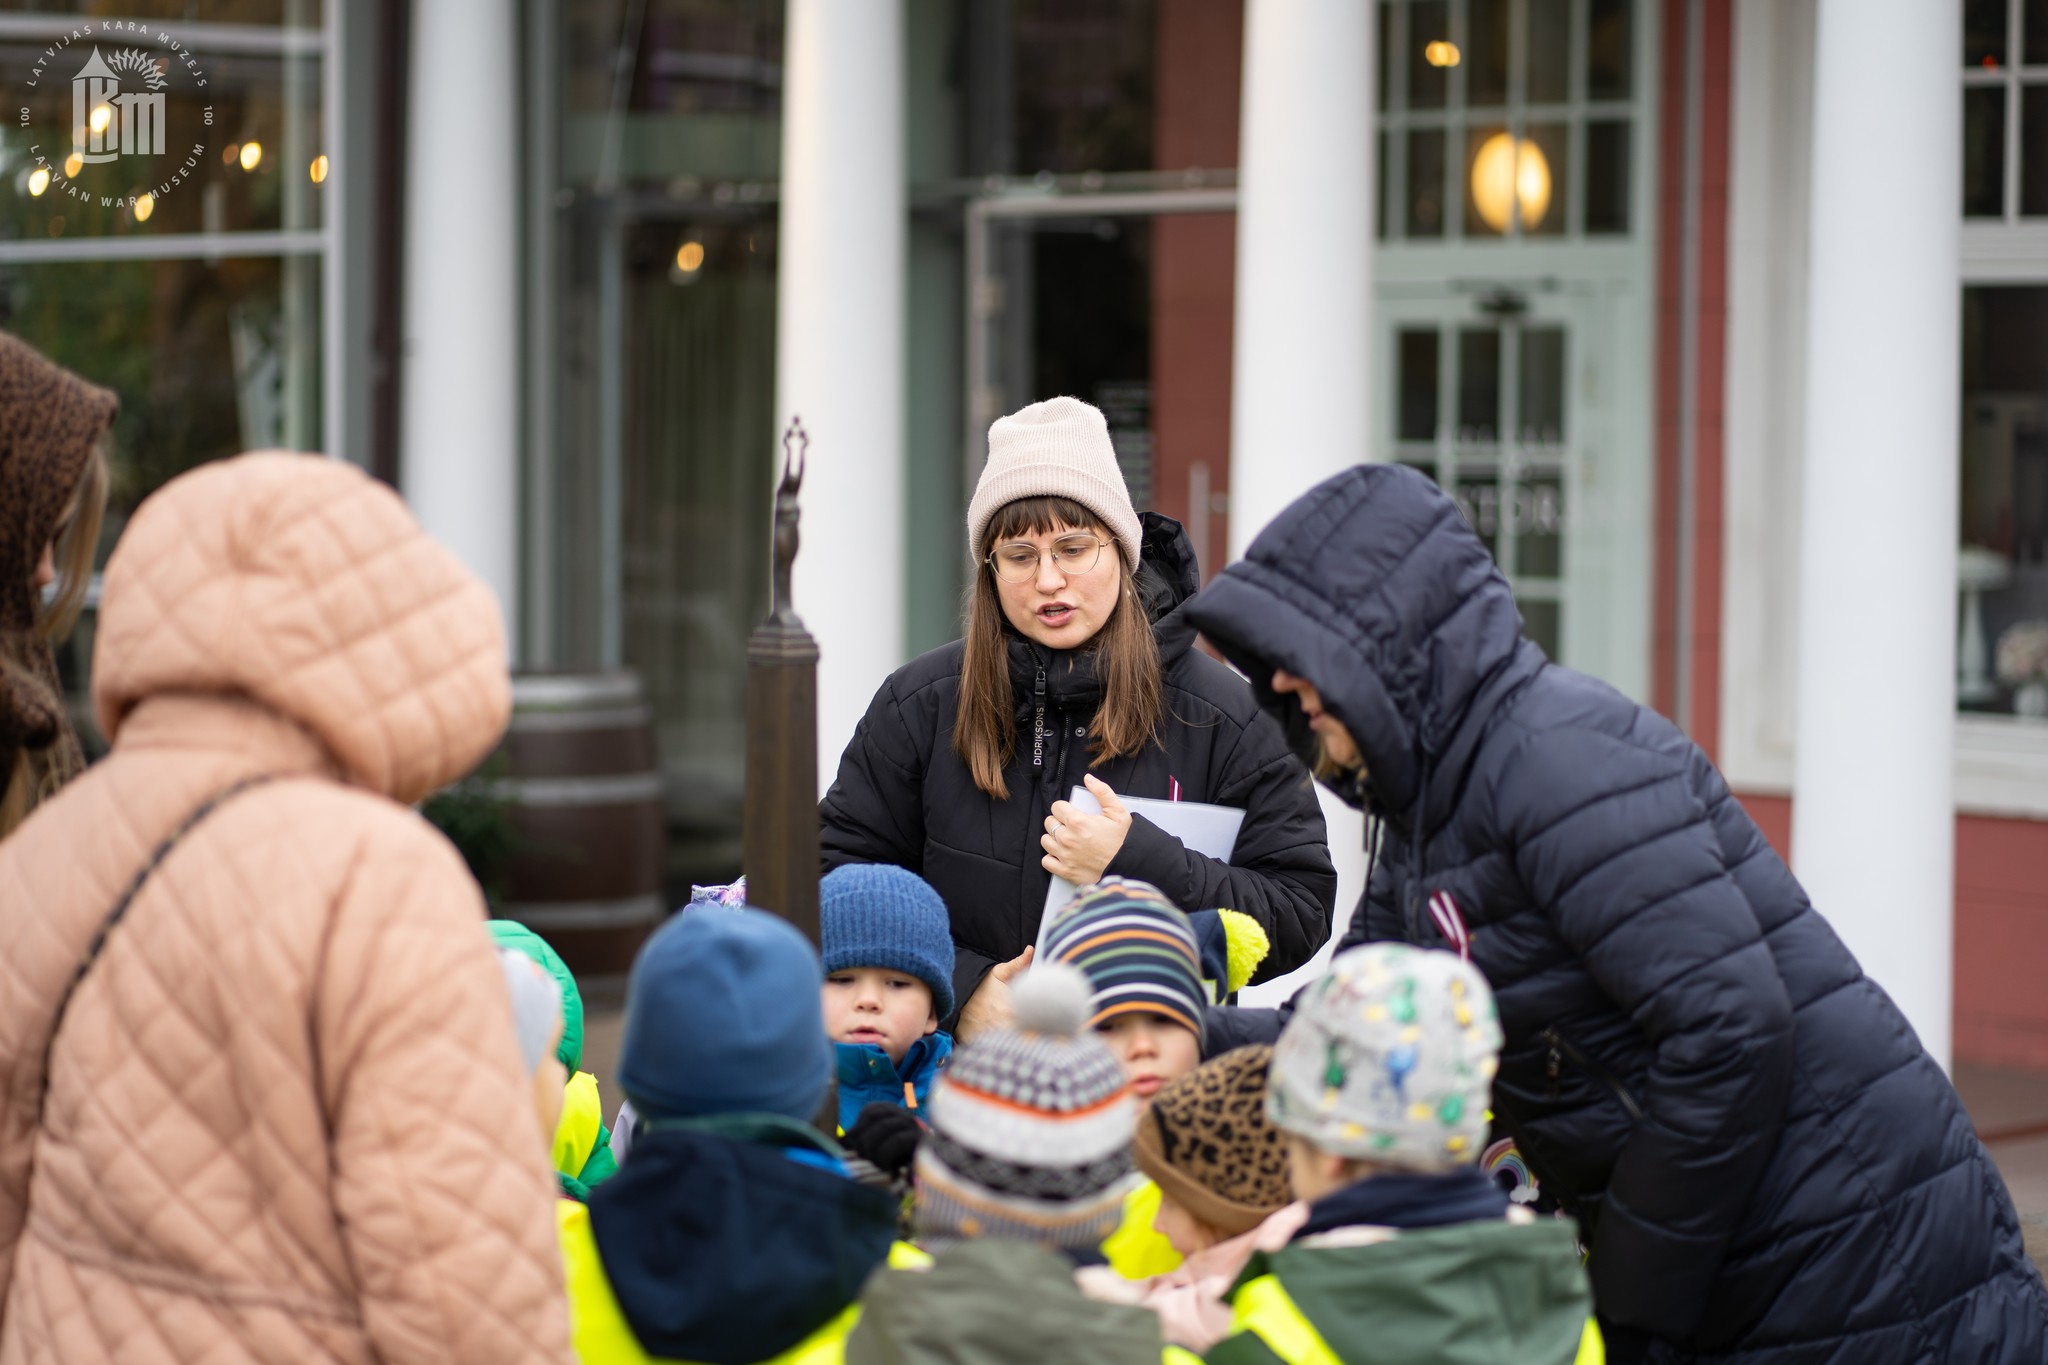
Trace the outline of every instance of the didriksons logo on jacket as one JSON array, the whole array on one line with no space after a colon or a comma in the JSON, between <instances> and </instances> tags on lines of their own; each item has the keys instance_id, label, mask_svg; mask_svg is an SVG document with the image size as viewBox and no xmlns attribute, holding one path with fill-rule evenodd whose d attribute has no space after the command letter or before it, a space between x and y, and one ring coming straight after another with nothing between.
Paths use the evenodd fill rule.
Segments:
<instances>
[{"instance_id":1,"label":"didriksons logo on jacket","mask_svg":"<svg viewBox=\"0 0 2048 1365\"><path fill-rule=\"evenodd\" d=\"M17 131L27 139L26 191L34 198L52 194L103 208L126 207L145 220L155 203L195 179L208 147L215 118L206 74L190 48L168 30L135 19L83 22L50 39L35 58L17 93Z\"/></svg>"}]
</instances>

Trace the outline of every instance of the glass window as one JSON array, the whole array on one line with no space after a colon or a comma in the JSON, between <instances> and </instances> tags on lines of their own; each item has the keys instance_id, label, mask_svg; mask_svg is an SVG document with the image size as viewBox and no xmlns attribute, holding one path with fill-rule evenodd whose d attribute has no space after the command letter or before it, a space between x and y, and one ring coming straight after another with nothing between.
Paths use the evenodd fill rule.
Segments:
<instances>
[{"instance_id":1,"label":"glass window","mask_svg":"<svg viewBox=\"0 0 2048 1365\"><path fill-rule=\"evenodd\" d=\"M1381 0L1381 36L1400 50L1388 60L1381 129L1392 135L1393 161L1383 164L1384 194L1399 210L1382 216L1380 234L1401 240L1623 237L1633 230L1631 156L1635 154L1632 61L1634 0Z\"/></svg>"},{"instance_id":2,"label":"glass window","mask_svg":"<svg viewBox=\"0 0 2048 1365\"><path fill-rule=\"evenodd\" d=\"M1558 446L1563 441L1565 398L1565 330L1558 326L1523 326L1520 331L1518 430L1524 446Z\"/></svg>"},{"instance_id":3,"label":"glass window","mask_svg":"<svg viewBox=\"0 0 2048 1365\"><path fill-rule=\"evenodd\" d=\"M1462 443L1488 444L1494 441L1499 428L1501 399L1500 334L1498 328L1464 328L1458 332L1458 440Z\"/></svg>"},{"instance_id":4,"label":"glass window","mask_svg":"<svg viewBox=\"0 0 2048 1365\"><path fill-rule=\"evenodd\" d=\"M1531 104L1554 104L1567 102L1570 97L1572 31L1569 0L1527 0L1526 23L1526 101Z\"/></svg>"},{"instance_id":5,"label":"glass window","mask_svg":"<svg viewBox=\"0 0 2048 1365\"><path fill-rule=\"evenodd\" d=\"M13 16L0 40L0 84L15 97L0 147L0 326L121 397L110 448L111 486L100 551L105 556L139 502L172 477L204 462L263 447L316 450L325 445L323 240L330 191L322 95L326 56L325 6L314 0L134 0L110 18L104 4L59 0ZM100 745L85 701L94 622L90 611L59 657L67 692L89 749ZM73 34L88 17L96 27L90 38Z\"/></svg>"},{"instance_id":6,"label":"glass window","mask_svg":"<svg viewBox=\"0 0 2048 1365\"><path fill-rule=\"evenodd\" d=\"M1589 0L1589 14L1587 95L1592 100L1626 100L1633 97L1633 0Z\"/></svg>"},{"instance_id":7,"label":"glass window","mask_svg":"<svg viewBox=\"0 0 2048 1365\"><path fill-rule=\"evenodd\" d=\"M0 86L14 95L0 179L0 240L49 240L319 228L322 221L326 169L321 104L322 63L317 46L287 51L281 34L273 51L213 51L201 46L210 35L193 25L179 25L171 45L157 41L162 31L71 42L51 53L51 36L12 37L0 42ZM75 94L92 100L84 129L74 129Z\"/></svg>"},{"instance_id":8,"label":"glass window","mask_svg":"<svg viewBox=\"0 0 2048 1365\"><path fill-rule=\"evenodd\" d=\"M2033 717L2048 715L2048 285L1964 288L1962 311L1961 624L1957 675L1959 702L1967 710L2013 712Z\"/></svg>"},{"instance_id":9,"label":"glass window","mask_svg":"<svg viewBox=\"0 0 2048 1365\"><path fill-rule=\"evenodd\" d=\"M1466 70L1466 101L1472 107L1499 106L1507 103L1509 91L1509 0L1467 0L1467 23L1468 41L1464 48L1463 63Z\"/></svg>"},{"instance_id":10,"label":"glass window","mask_svg":"<svg viewBox=\"0 0 2048 1365\"><path fill-rule=\"evenodd\" d=\"M2025 0L2022 17L2024 62L2030 66L2048 64L2048 0Z\"/></svg>"},{"instance_id":11,"label":"glass window","mask_svg":"<svg viewBox=\"0 0 2048 1365\"><path fill-rule=\"evenodd\" d=\"M1447 104L1450 73L1454 65L1447 45L1450 41L1449 6L1442 0L1422 0L1410 7L1408 22L1406 104L1412 109L1439 109ZM1385 8L1382 14L1391 14L1391 8Z\"/></svg>"},{"instance_id":12,"label":"glass window","mask_svg":"<svg viewBox=\"0 0 2048 1365\"><path fill-rule=\"evenodd\" d=\"M319 257L198 259L0 264L0 328L24 338L67 367L117 391L122 403L114 431L113 475L104 545L110 547L133 506L168 479L201 463L264 447L318 449L321 431Z\"/></svg>"},{"instance_id":13,"label":"glass window","mask_svg":"<svg viewBox=\"0 0 2048 1365\"><path fill-rule=\"evenodd\" d=\"M1436 441L1439 422L1439 331L1433 328L1402 329L1398 339L1398 439L1403 442L1427 443Z\"/></svg>"},{"instance_id":14,"label":"glass window","mask_svg":"<svg viewBox=\"0 0 2048 1365\"><path fill-rule=\"evenodd\" d=\"M34 0L33 9L42 14L74 15L85 18L103 19L116 12L120 18L181 24L241 24L272 28L319 29L325 21L325 0L123 0L118 4L110 4L105 0Z\"/></svg>"},{"instance_id":15,"label":"glass window","mask_svg":"<svg viewBox=\"0 0 2048 1365\"><path fill-rule=\"evenodd\" d=\"M1147 0L1014 0L1011 34L1014 112L1014 143L1008 165L987 168L1014 173L1147 170L1154 166L1154 4Z\"/></svg>"},{"instance_id":16,"label":"glass window","mask_svg":"<svg viewBox=\"0 0 2048 1365\"><path fill-rule=\"evenodd\" d=\"M1517 574L1524 579L1559 579L1562 575L1562 509L1564 496L1562 471L1553 467L1526 467L1514 483L1511 520L1515 536Z\"/></svg>"},{"instance_id":17,"label":"glass window","mask_svg":"<svg viewBox=\"0 0 2048 1365\"><path fill-rule=\"evenodd\" d=\"M2048 85L2029 85L2022 88L2020 213L2024 216L2038 217L2048 213Z\"/></svg>"},{"instance_id":18,"label":"glass window","mask_svg":"<svg viewBox=\"0 0 2048 1365\"><path fill-rule=\"evenodd\" d=\"M2004 209L2005 114L2006 88L2002 85L1964 89L1963 96L1964 141L1963 152L1963 212L1966 217L2002 218Z\"/></svg>"},{"instance_id":19,"label":"glass window","mask_svg":"<svg viewBox=\"0 0 2048 1365\"><path fill-rule=\"evenodd\" d=\"M1471 307L1409 304L1404 309L1438 314L1447 322L1431 326L1418 317L1395 328L1395 443L1386 455L1441 482L1507 577L1523 607L1529 635L1558 657L1566 582L1566 509L1571 453L1569 363L1572 325L1560 319L1534 320L1530 298L1504 291L1479 300L1484 323L1448 321ZM1454 395L1456 423L1446 431L1439 421L1440 393Z\"/></svg>"},{"instance_id":20,"label":"glass window","mask_svg":"<svg viewBox=\"0 0 2048 1365\"><path fill-rule=\"evenodd\" d=\"M1631 146L1631 124L1626 121L1593 121L1586 126L1586 165L1583 227L1587 235L1623 235L1629 231L1631 182L1630 168Z\"/></svg>"},{"instance_id":21,"label":"glass window","mask_svg":"<svg viewBox=\"0 0 2048 1365\"><path fill-rule=\"evenodd\" d=\"M1963 43L1962 62L1965 67L1997 68L2005 64L2008 33L2008 0L1963 0Z\"/></svg>"},{"instance_id":22,"label":"glass window","mask_svg":"<svg viewBox=\"0 0 2048 1365\"><path fill-rule=\"evenodd\" d=\"M1520 148L1521 165L1517 172L1518 191L1516 202L1522 231L1532 236L1562 236L1566 229L1571 192L1568 126L1562 123L1530 124Z\"/></svg>"},{"instance_id":23,"label":"glass window","mask_svg":"<svg viewBox=\"0 0 2048 1365\"><path fill-rule=\"evenodd\" d=\"M1393 5L1381 4L1378 14L1377 52L1379 60L1377 100L1380 113L1389 110L1397 70L1403 62L1402 49L1395 36L1397 10Z\"/></svg>"},{"instance_id":24,"label":"glass window","mask_svg":"<svg viewBox=\"0 0 2048 1365\"><path fill-rule=\"evenodd\" d=\"M745 638L766 611L769 523L776 458L773 389L783 4L774 0L595 0L555 7L561 28L550 37L560 89L553 140L536 139L533 175L546 177L557 211L532 249L553 281L555 326L534 338L536 370L554 384L553 429L535 434L536 482L547 491L527 509L546 529L532 541L557 548L534 565L552 629L528 647L551 667L571 671L631 667L649 695L668 804L671 883L727 879L738 863L744 774Z\"/></svg>"},{"instance_id":25,"label":"glass window","mask_svg":"<svg viewBox=\"0 0 2048 1365\"><path fill-rule=\"evenodd\" d=\"M1441 237L1445 231L1445 172L1446 132L1441 128L1410 130L1408 138L1406 234L1411 238Z\"/></svg>"},{"instance_id":26,"label":"glass window","mask_svg":"<svg viewBox=\"0 0 2048 1365\"><path fill-rule=\"evenodd\" d=\"M1544 649L1547 656L1553 659L1562 658L1562 610L1560 602L1554 599L1534 598L1524 595L1517 601L1523 617L1525 635Z\"/></svg>"}]
</instances>

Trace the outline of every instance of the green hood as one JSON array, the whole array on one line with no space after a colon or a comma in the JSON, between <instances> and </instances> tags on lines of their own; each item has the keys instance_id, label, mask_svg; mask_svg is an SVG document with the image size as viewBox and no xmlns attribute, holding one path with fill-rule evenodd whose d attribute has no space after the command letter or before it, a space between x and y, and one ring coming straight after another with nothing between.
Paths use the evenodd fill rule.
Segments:
<instances>
[{"instance_id":1,"label":"green hood","mask_svg":"<svg viewBox=\"0 0 2048 1365\"><path fill-rule=\"evenodd\" d=\"M861 1299L861 1319L847 1342L846 1365L1040 1365L1048 1361L1086 1361L1094 1365L1159 1365L1164 1349L1157 1316L1150 1309L1098 1303L1085 1298L1076 1287L1069 1261L1032 1244L970 1240L941 1248L929 1270L881 1270L870 1278Z\"/></svg>"},{"instance_id":2,"label":"green hood","mask_svg":"<svg viewBox=\"0 0 2048 1365\"><path fill-rule=\"evenodd\" d=\"M487 925L497 947L520 952L537 962L553 976L560 988L563 1010L563 1030L556 1056L572 1074L579 1071L584 1040L584 1010L577 981L557 952L533 930L515 921L493 918Z\"/></svg>"},{"instance_id":3,"label":"green hood","mask_svg":"<svg viewBox=\"0 0 2048 1365\"><path fill-rule=\"evenodd\" d=\"M1364 1246L1324 1246L1312 1237L1271 1254L1255 1254L1237 1284L1271 1273L1332 1350L1343 1359L1427 1360L1445 1365L1572 1365L1593 1307L1589 1285L1568 1222L1547 1218L1530 1223L1484 1221L1401 1232L1391 1240ZM1208 1356L1212 1362L1230 1359L1221 1348Z\"/></svg>"}]
</instances>

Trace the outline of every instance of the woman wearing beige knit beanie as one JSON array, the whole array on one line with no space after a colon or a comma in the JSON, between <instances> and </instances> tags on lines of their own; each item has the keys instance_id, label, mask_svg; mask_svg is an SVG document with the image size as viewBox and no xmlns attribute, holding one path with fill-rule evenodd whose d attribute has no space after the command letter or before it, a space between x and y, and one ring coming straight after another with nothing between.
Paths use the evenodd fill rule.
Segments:
<instances>
[{"instance_id":1,"label":"woman wearing beige knit beanie","mask_svg":"<svg viewBox=\"0 0 2048 1365\"><path fill-rule=\"evenodd\" d=\"M987 461L967 513L967 545L975 565L961 639L906 664L883 684L849 745L821 809L824 866L890 862L921 874L946 900L956 947L955 998L964 1005L947 1027L965 1036L1006 1018L1009 979L1026 965L1051 877L1083 886L1111 873L1151 882L1187 911L1230 907L1256 918L1273 944L1262 975L1277 976L1308 960L1328 937L1335 882L1323 821L1307 774L1241 679L1199 649L1180 608L1201 586L1191 542L1175 521L1133 508L1101 412L1067 396L1031 405L992 424ZM1247 811L1229 863L1201 855L1121 803L1124 795L1225 804ZM1066 798L1079 785L1098 798L1101 813L1085 812Z\"/></svg>"}]
</instances>

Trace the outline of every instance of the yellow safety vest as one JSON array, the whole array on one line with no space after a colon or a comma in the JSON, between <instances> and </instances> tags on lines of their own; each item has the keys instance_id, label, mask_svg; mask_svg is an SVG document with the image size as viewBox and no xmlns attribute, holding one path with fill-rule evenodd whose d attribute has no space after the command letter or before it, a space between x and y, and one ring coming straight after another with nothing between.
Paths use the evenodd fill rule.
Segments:
<instances>
[{"instance_id":1,"label":"yellow safety vest","mask_svg":"<svg viewBox=\"0 0 2048 1365\"><path fill-rule=\"evenodd\" d=\"M1125 1201L1119 1226L1103 1243L1101 1249L1111 1268L1125 1280L1142 1280L1180 1268L1183 1259L1164 1236L1156 1231L1153 1225L1161 1204L1162 1192L1155 1182L1147 1180L1132 1191Z\"/></svg>"},{"instance_id":2,"label":"yellow safety vest","mask_svg":"<svg viewBox=\"0 0 2048 1365\"><path fill-rule=\"evenodd\" d=\"M558 1232L571 1311L572 1343L582 1365L687 1365L648 1355L634 1336L605 1274L591 1228L587 1206L567 1199L558 1201ZM795 1346L762 1365L841 1365L846 1340L860 1317L857 1304L853 1304ZM887 1263L895 1269L929 1266L930 1256L901 1241L891 1247Z\"/></svg>"},{"instance_id":3,"label":"yellow safety vest","mask_svg":"<svg viewBox=\"0 0 2048 1365\"><path fill-rule=\"evenodd\" d=\"M1238 1286L1233 1296L1232 1334L1253 1332L1288 1365L1344 1365L1343 1359L1327 1344L1310 1320L1292 1300L1276 1275L1266 1274ZM1605 1365L1604 1344L1594 1318L1587 1319L1574 1365Z\"/></svg>"},{"instance_id":4,"label":"yellow safety vest","mask_svg":"<svg viewBox=\"0 0 2048 1365\"><path fill-rule=\"evenodd\" d=\"M574 1177L580 1175L595 1149L602 1126L602 1103L596 1076L588 1072L577 1072L571 1076L565 1086L562 1113L550 1147L554 1170Z\"/></svg>"}]
</instances>

